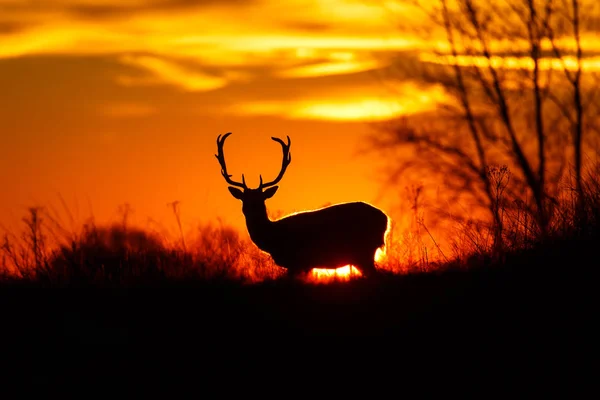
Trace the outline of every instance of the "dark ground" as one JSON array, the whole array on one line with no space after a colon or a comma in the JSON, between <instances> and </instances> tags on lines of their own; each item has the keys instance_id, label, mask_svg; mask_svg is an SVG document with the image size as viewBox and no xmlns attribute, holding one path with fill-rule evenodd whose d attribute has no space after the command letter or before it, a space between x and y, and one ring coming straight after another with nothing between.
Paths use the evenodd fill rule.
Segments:
<instances>
[{"instance_id":1,"label":"dark ground","mask_svg":"<svg viewBox=\"0 0 600 400\"><path fill-rule=\"evenodd\" d=\"M167 393L229 398L232 394L289 397L300 394L325 396L327 388L338 398L359 394L365 387L370 398L405 396L417 384L419 392L484 389L484 398L495 397L507 389L528 397L562 393L562 397L575 398L599 371L598 358L592 347L596 344L597 296L598 242L571 241L509 258L499 267L489 264L468 270L403 276L383 276L376 280L324 285L311 285L281 281L250 285L227 282L169 282L151 287L109 289L89 288L67 289L41 288L31 284L8 284L0 287L2 356L4 389L15 383L22 393L32 389L51 391L85 390L78 394L101 392L124 395Z\"/></svg>"}]
</instances>

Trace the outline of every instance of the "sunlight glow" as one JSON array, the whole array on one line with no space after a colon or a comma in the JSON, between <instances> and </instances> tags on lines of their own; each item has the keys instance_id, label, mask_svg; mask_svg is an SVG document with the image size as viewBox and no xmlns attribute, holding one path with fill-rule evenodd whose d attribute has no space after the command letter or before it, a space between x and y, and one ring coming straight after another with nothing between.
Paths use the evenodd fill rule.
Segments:
<instances>
[{"instance_id":1,"label":"sunlight glow","mask_svg":"<svg viewBox=\"0 0 600 400\"><path fill-rule=\"evenodd\" d=\"M382 262L385 259L386 255L386 247L378 248L375 254L375 261L378 263Z\"/></svg>"},{"instance_id":2,"label":"sunlight glow","mask_svg":"<svg viewBox=\"0 0 600 400\"><path fill-rule=\"evenodd\" d=\"M409 109L404 105L392 100L385 100L374 98L342 100L336 102L322 103L317 102L310 104L299 105L292 115L298 118L311 118L329 120L384 120L408 113Z\"/></svg>"},{"instance_id":3,"label":"sunlight glow","mask_svg":"<svg viewBox=\"0 0 600 400\"><path fill-rule=\"evenodd\" d=\"M507 57L493 56L488 59L483 56L460 55L455 57L451 55L439 55L428 53L420 54L421 61L443 65L456 65L464 67L475 66L481 68L487 68L490 66L494 68L509 69L517 69L534 70L534 62L532 58L528 57ZM578 63L576 58L572 56L567 56L562 58L546 58L540 59L538 64L540 69L545 70L559 70L566 69L572 71L578 69ZM600 57L588 57L581 60L581 68L585 71L600 71Z\"/></svg>"},{"instance_id":4,"label":"sunlight glow","mask_svg":"<svg viewBox=\"0 0 600 400\"><path fill-rule=\"evenodd\" d=\"M322 269L316 268L312 269L309 275L309 279L320 282L328 281L333 280L338 280L347 281L353 278L362 276L361 272L351 265L347 265L336 269Z\"/></svg>"},{"instance_id":5,"label":"sunlight glow","mask_svg":"<svg viewBox=\"0 0 600 400\"><path fill-rule=\"evenodd\" d=\"M416 39L400 37L389 38L357 36L317 36L288 34L274 35L265 35L250 34L243 36L214 35L190 36L174 39L172 44L181 45L205 45L209 44L222 46L232 50L240 50L267 51L302 48L317 49L350 49L374 51L379 50L398 50L415 48L422 42Z\"/></svg>"},{"instance_id":6,"label":"sunlight glow","mask_svg":"<svg viewBox=\"0 0 600 400\"><path fill-rule=\"evenodd\" d=\"M359 121L366 120L377 121L390 119L401 116L433 110L439 104L445 102L447 97L443 89L439 87L432 87L420 88L415 85L404 84L400 89L405 93L400 93L395 97L371 97L367 96L355 97L350 94L346 96L342 93L338 94L339 97L327 99L320 98L297 100L258 102L249 102L232 105L230 111L235 114L242 115L262 116L273 115L281 116L293 119L306 119L344 121Z\"/></svg>"},{"instance_id":7,"label":"sunlight glow","mask_svg":"<svg viewBox=\"0 0 600 400\"><path fill-rule=\"evenodd\" d=\"M297 67L285 70L277 74L282 77L292 77L296 78L301 77L313 77L361 72L371 70L381 66L381 62L374 60L367 60L363 61L345 61L331 62L319 64Z\"/></svg>"}]
</instances>

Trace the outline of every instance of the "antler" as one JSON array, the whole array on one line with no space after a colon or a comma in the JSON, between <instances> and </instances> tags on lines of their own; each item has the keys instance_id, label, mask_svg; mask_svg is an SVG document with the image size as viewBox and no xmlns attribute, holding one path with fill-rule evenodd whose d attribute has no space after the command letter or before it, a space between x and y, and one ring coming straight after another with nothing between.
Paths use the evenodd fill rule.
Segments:
<instances>
[{"instance_id":1,"label":"antler","mask_svg":"<svg viewBox=\"0 0 600 400\"><path fill-rule=\"evenodd\" d=\"M280 138L272 137L271 139L281 144L283 153L283 157L281 170L279 174L276 179L270 182L263 184L262 180L262 176L260 176L260 183L259 188L263 189L270 186L276 185L282 178L285 173L287 168L291 162L291 152L290 154L291 139L287 135L287 142L288 140L287 146Z\"/></svg>"},{"instance_id":2,"label":"antler","mask_svg":"<svg viewBox=\"0 0 600 400\"><path fill-rule=\"evenodd\" d=\"M223 150L224 143L227 138L233 133L228 131L221 139L221 135L218 136L217 140L218 154L215 155L221 166L221 173L225 179L228 184L245 189L247 189L244 176L242 173L242 183L236 182L231 179L232 174L228 174L225 160Z\"/></svg>"}]
</instances>

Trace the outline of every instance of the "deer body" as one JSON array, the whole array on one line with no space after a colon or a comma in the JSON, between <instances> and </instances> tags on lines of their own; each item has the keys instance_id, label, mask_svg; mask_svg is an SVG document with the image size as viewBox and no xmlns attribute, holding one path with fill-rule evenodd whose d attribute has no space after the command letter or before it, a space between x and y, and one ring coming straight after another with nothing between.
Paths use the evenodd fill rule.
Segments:
<instances>
[{"instance_id":1,"label":"deer body","mask_svg":"<svg viewBox=\"0 0 600 400\"><path fill-rule=\"evenodd\" d=\"M223 144L229 133L217 140L219 153L217 157L222 167L222 174L230 185L229 190L232 195L243 202L242 210L246 220L246 225L251 239L260 249L270 254L277 265L286 268L291 275L307 272L314 268L337 268L349 264L354 266L367 276L375 273L374 257L377 249L383 246L388 224L388 217L384 212L364 202L343 203L316 210L297 213L274 221L268 218L265 201L274 195L279 187L273 185L279 182L291 160L289 152L290 143L289 136L287 145L277 138L272 138L281 144L284 152L282 169L278 177L272 182L265 184L261 181L259 188L249 189L242 174L242 183L232 181L227 172L223 152Z\"/></svg>"},{"instance_id":2,"label":"deer body","mask_svg":"<svg viewBox=\"0 0 600 400\"><path fill-rule=\"evenodd\" d=\"M323 268L337 268L348 264L353 265L367 274L374 271L374 256L377 249L384 245L384 236L387 229L388 218L383 212L368 204L361 202L355 202L336 205L317 210L299 213L274 221L264 221L257 223L251 218L246 217L248 231L253 242L262 250L270 254L277 265L288 269L290 273L307 272L314 267Z\"/></svg>"}]
</instances>

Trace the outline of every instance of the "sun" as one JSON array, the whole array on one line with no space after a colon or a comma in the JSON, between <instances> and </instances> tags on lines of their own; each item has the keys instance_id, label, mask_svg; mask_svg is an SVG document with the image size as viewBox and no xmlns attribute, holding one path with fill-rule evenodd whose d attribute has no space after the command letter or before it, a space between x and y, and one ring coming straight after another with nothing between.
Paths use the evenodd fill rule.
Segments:
<instances>
[{"instance_id":1,"label":"sun","mask_svg":"<svg viewBox=\"0 0 600 400\"><path fill-rule=\"evenodd\" d=\"M336 269L314 268L309 272L308 279L314 282L343 281L348 281L355 278L362 277L363 275L357 268L351 265L346 265ZM380 263L386 258L386 246L378 248L374 256L375 263Z\"/></svg>"},{"instance_id":2,"label":"sun","mask_svg":"<svg viewBox=\"0 0 600 400\"><path fill-rule=\"evenodd\" d=\"M333 280L339 280L346 281L351 279L355 277L361 277L362 273L357 269L351 265L347 265L336 269L329 269L313 268L309 275L309 279L320 282L328 281Z\"/></svg>"}]
</instances>

